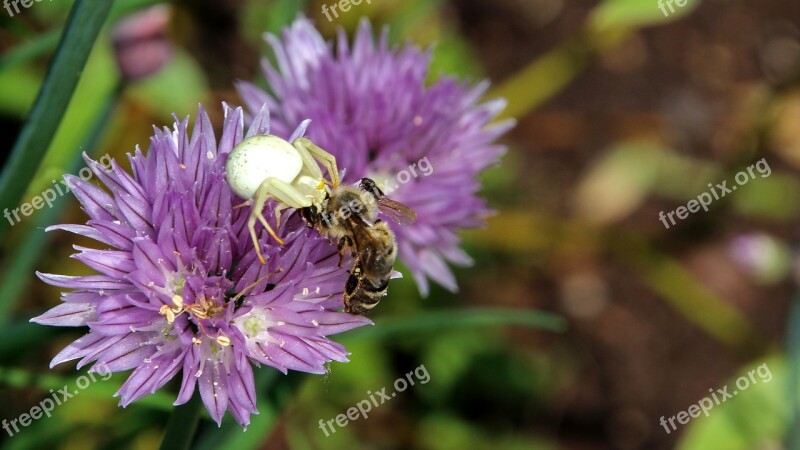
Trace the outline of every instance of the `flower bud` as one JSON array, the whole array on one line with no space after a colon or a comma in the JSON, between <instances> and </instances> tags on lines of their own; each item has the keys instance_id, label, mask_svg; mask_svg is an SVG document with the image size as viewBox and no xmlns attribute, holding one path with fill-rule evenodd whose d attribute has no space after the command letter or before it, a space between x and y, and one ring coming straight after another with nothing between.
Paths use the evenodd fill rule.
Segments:
<instances>
[{"instance_id":1,"label":"flower bud","mask_svg":"<svg viewBox=\"0 0 800 450\"><path fill-rule=\"evenodd\" d=\"M167 38L167 28L170 17L170 8L161 4L141 11L128 16L115 25L112 36L116 60L123 79L127 81L134 81L155 74L168 62L172 53L172 44Z\"/></svg>"}]
</instances>

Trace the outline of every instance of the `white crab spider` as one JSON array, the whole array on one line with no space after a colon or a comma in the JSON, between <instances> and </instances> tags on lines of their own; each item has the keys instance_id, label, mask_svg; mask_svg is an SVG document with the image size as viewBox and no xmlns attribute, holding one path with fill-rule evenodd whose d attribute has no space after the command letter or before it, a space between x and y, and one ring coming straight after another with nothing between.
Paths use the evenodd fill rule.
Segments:
<instances>
[{"instance_id":1,"label":"white crab spider","mask_svg":"<svg viewBox=\"0 0 800 450\"><path fill-rule=\"evenodd\" d=\"M254 202L248 222L248 228L260 261L266 263L260 250L255 229L256 220L260 221L272 237L283 246L283 241L276 234L263 215L262 211L268 198L274 198L280 203L276 209L276 219L279 220L280 211L288 207L299 209L311 206L320 206L328 193L327 183L317 162L318 161L326 167L333 189L339 185L339 176L335 157L324 150L305 137L298 138L291 143L274 135L255 135L242 141L231 150L226 163L226 178L233 192L239 197Z\"/></svg>"}]
</instances>

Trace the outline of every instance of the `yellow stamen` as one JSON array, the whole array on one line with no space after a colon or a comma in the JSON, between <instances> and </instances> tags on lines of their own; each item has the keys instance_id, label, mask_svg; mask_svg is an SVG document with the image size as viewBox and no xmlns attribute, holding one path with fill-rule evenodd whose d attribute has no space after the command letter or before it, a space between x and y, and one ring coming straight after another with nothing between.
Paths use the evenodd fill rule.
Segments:
<instances>
[{"instance_id":1,"label":"yellow stamen","mask_svg":"<svg viewBox=\"0 0 800 450\"><path fill-rule=\"evenodd\" d=\"M165 317L168 323L173 323L175 319L175 315L171 308L167 305L163 305L159 310L159 314Z\"/></svg>"},{"instance_id":2,"label":"yellow stamen","mask_svg":"<svg viewBox=\"0 0 800 450\"><path fill-rule=\"evenodd\" d=\"M182 309L184 305L183 298L179 295L175 294L172 298L172 301L177 308Z\"/></svg>"}]
</instances>

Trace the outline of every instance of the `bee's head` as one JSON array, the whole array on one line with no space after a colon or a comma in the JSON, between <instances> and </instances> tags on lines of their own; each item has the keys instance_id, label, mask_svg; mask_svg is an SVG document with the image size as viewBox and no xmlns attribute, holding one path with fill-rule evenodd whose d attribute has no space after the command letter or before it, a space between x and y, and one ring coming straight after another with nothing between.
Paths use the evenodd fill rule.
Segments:
<instances>
[{"instance_id":1,"label":"bee's head","mask_svg":"<svg viewBox=\"0 0 800 450\"><path fill-rule=\"evenodd\" d=\"M385 195L384 194L374 181L374 180L365 177L360 180L359 185L361 189L371 193L377 200Z\"/></svg>"},{"instance_id":2,"label":"bee's head","mask_svg":"<svg viewBox=\"0 0 800 450\"><path fill-rule=\"evenodd\" d=\"M300 209L301 218L302 217L306 223L308 227L313 227L317 225L319 217L318 210L316 206L314 205Z\"/></svg>"}]
</instances>

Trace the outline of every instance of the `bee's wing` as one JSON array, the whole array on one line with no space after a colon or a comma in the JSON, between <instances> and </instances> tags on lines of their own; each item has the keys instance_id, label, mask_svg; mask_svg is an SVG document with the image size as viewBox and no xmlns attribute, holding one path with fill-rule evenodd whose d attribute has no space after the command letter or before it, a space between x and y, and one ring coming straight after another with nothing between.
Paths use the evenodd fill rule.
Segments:
<instances>
[{"instance_id":1,"label":"bee's wing","mask_svg":"<svg viewBox=\"0 0 800 450\"><path fill-rule=\"evenodd\" d=\"M416 221L416 212L407 206L399 202L390 199L386 197L381 197L378 201L380 212L387 216L391 220L401 225L410 225Z\"/></svg>"},{"instance_id":2,"label":"bee's wing","mask_svg":"<svg viewBox=\"0 0 800 450\"><path fill-rule=\"evenodd\" d=\"M365 222L363 222L363 226L358 226L353 228L351 237L357 252L362 252L366 249L380 247L382 242L380 236L376 234L376 229Z\"/></svg>"}]
</instances>

